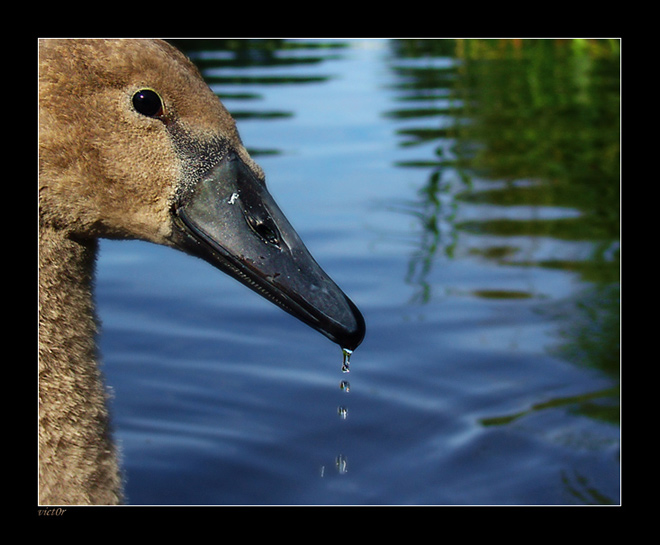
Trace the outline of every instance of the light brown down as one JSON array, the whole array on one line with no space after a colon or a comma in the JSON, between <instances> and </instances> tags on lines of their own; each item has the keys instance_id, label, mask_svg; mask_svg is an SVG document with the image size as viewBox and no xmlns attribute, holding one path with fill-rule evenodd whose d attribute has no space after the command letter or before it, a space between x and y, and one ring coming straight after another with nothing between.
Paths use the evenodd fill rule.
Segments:
<instances>
[{"instance_id":1,"label":"light brown down","mask_svg":"<svg viewBox=\"0 0 660 545\"><path fill-rule=\"evenodd\" d=\"M204 142L219 138L226 139L256 173L262 175L241 144L233 120L186 57L165 42L150 40L40 40L39 49L39 502L43 504L113 504L123 502L122 479L111 434L105 388L99 368L95 338L97 327L92 295L97 238L136 238L167 245L172 228L170 210L177 187L185 180L187 168L172 142L172 127L185 134L188 142ZM146 88L156 89L165 104L165 120L149 118L136 112L130 99L137 90Z\"/></svg>"}]
</instances>

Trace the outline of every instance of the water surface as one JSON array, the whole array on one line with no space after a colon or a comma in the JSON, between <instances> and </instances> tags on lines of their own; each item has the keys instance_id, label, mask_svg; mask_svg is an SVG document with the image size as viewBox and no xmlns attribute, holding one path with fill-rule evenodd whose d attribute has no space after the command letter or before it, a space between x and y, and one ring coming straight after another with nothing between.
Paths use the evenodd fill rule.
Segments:
<instances>
[{"instance_id":1,"label":"water surface","mask_svg":"<svg viewBox=\"0 0 660 545\"><path fill-rule=\"evenodd\" d=\"M332 40L177 40L199 66L205 78L236 118L244 142L266 173L270 190L318 261L364 312L368 330L365 342L352 354L350 374L341 372L342 354L337 346L204 262L166 248L139 242L103 241L98 266L97 296L103 327L101 342L106 378L112 388L114 424L123 455L129 502L137 504L288 505L511 505L619 503L619 42L607 40Z\"/></svg>"}]
</instances>

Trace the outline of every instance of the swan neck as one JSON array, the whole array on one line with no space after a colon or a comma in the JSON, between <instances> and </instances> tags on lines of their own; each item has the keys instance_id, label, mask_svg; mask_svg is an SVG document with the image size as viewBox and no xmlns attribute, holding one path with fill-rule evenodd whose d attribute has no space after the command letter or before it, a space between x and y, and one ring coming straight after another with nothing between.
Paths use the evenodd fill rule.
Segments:
<instances>
[{"instance_id":1,"label":"swan neck","mask_svg":"<svg viewBox=\"0 0 660 545\"><path fill-rule=\"evenodd\" d=\"M97 327L92 295L92 282L97 246L97 241L77 241L55 229L40 229L39 256L39 451L40 504L106 504L119 503L121 496L121 485L115 451L111 437L106 393L98 363L95 342Z\"/></svg>"}]
</instances>

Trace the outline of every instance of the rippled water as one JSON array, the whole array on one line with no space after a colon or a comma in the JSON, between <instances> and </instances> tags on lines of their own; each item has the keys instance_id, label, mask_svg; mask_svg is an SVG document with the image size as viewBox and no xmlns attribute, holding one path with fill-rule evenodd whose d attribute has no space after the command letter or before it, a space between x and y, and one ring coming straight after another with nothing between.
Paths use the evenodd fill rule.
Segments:
<instances>
[{"instance_id":1,"label":"rippled water","mask_svg":"<svg viewBox=\"0 0 660 545\"><path fill-rule=\"evenodd\" d=\"M114 423L123 454L129 502L137 504L453 504L606 504L619 502L618 73L617 44L606 41L544 42L422 41L190 41L178 42L199 65L207 81L237 119L243 141L266 172L269 188L315 257L363 311L369 329L364 344L352 354L350 373L342 373L342 353L335 345L205 263L170 249L138 242L103 241L98 266L97 296L103 327L101 341L106 379L112 388Z\"/></svg>"}]
</instances>

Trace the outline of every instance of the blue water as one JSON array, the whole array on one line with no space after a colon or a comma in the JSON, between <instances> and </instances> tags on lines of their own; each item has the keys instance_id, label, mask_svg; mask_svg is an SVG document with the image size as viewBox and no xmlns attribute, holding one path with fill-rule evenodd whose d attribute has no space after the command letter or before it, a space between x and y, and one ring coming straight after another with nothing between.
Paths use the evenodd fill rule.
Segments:
<instances>
[{"instance_id":1,"label":"blue water","mask_svg":"<svg viewBox=\"0 0 660 545\"><path fill-rule=\"evenodd\" d=\"M495 505L619 503L619 424L601 414L618 410L618 371L608 372L565 347L576 329L589 331L608 288L569 268L541 266L548 260L588 261L597 242L528 233L501 234L460 228L476 220L576 219L582 211L560 203L517 205L459 198L467 189L456 168L445 168L436 232L424 230L416 203L430 176L423 168L407 168L403 163L436 158L439 145L450 154L455 143L449 135L410 147L403 129L451 125L450 113L412 120L390 115L401 107L403 75L394 68L422 66L440 70L457 65L453 58L400 59L386 40L335 42L338 47L321 50L300 41L295 51L276 51L277 59L312 59L316 62L266 64L257 62L220 66L199 64L210 84L236 116L243 141L266 172L270 190L317 260L363 311L368 329L365 341L352 356L350 373L342 374L340 348L204 262L170 249L140 242L102 241L98 266L97 297L103 332L100 341L106 379L113 392L112 410L116 436L121 448L129 503L159 505L385 505ZM497 188L503 180L475 174L469 186L474 195ZM515 254L496 260L485 250L513 246ZM449 94L440 89L428 102L443 105ZM232 60L232 52L205 53ZM350 392L339 388L341 380L350 380Z\"/></svg>"}]
</instances>

